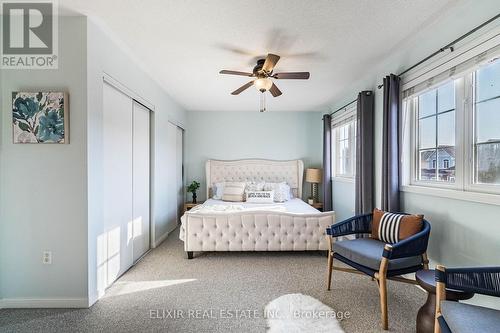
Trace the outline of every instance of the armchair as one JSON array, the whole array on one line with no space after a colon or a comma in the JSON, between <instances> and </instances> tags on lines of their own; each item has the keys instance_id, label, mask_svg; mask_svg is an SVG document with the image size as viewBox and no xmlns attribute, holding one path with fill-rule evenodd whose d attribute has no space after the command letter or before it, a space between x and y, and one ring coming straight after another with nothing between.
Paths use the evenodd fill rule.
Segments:
<instances>
[{"instance_id":1,"label":"armchair","mask_svg":"<svg viewBox=\"0 0 500 333\"><path fill-rule=\"evenodd\" d=\"M415 280L404 278L400 275L417 272L419 269L428 269L427 247L431 228L429 222L424 219L421 231L410 237L394 244L388 244L372 238L358 238L351 240L334 241L338 237L357 234L371 234L373 213L353 217L333 225L326 230L329 243L328 260L327 291L331 288L332 271L337 270L352 273L365 274L377 281L380 294L381 318L383 330L388 330L387 289L387 279L408 283L416 284ZM332 265L334 258L353 268L336 267Z\"/></svg>"},{"instance_id":2,"label":"armchair","mask_svg":"<svg viewBox=\"0 0 500 333\"><path fill-rule=\"evenodd\" d=\"M455 332L493 332L498 331L500 324L500 310L496 310L468 304L446 301L446 288L450 289L482 294L496 297L500 297L500 267L453 268L447 268L438 265L436 269L436 314L435 333L444 332L444 333Z\"/></svg>"}]
</instances>

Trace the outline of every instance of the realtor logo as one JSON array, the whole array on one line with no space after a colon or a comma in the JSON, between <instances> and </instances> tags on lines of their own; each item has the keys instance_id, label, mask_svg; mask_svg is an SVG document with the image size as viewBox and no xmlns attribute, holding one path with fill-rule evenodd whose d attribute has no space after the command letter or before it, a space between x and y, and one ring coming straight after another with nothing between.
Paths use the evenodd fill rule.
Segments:
<instances>
[{"instance_id":1,"label":"realtor logo","mask_svg":"<svg viewBox=\"0 0 500 333\"><path fill-rule=\"evenodd\" d=\"M57 4L53 1L46 1L33 0L29 2L12 0L9 1L5 0L1 2L2 26L2 42L1 67L7 69L56 69L58 64L57 49Z\"/></svg>"}]
</instances>

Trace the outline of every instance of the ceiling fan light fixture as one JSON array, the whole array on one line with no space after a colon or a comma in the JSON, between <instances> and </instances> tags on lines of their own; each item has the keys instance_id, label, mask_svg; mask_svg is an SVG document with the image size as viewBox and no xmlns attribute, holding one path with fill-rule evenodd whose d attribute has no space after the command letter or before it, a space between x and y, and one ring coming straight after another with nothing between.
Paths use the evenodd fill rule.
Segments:
<instances>
[{"instance_id":1,"label":"ceiling fan light fixture","mask_svg":"<svg viewBox=\"0 0 500 333\"><path fill-rule=\"evenodd\" d=\"M272 87L273 83L271 79L267 78L259 78L254 81L254 84L257 89L258 90L262 92L263 91L267 91Z\"/></svg>"}]
</instances>

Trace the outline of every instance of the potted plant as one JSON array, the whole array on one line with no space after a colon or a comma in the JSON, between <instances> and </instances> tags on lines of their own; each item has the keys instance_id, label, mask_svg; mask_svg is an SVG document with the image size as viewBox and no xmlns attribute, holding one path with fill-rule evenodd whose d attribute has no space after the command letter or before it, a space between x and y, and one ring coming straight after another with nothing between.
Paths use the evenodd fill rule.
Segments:
<instances>
[{"instance_id":1,"label":"potted plant","mask_svg":"<svg viewBox=\"0 0 500 333\"><path fill-rule=\"evenodd\" d=\"M194 181L187 187L187 191L191 193L192 193L192 203L197 203L197 197L196 192L199 188L200 187L200 183L196 181Z\"/></svg>"}]
</instances>

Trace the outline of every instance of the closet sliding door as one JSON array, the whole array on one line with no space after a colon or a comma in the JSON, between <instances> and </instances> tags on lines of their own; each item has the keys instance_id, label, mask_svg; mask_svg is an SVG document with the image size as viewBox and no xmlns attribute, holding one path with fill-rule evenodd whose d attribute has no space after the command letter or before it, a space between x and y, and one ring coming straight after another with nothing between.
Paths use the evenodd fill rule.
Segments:
<instances>
[{"instance_id":1,"label":"closet sliding door","mask_svg":"<svg viewBox=\"0 0 500 333\"><path fill-rule=\"evenodd\" d=\"M133 175L133 134L132 99L109 84L104 83L103 92L103 205L105 241L104 257L99 259L99 265L103 265L106 277L106 286L110 285L133 264L132 225L133 203L132 199Z\"/></svg>"},{"instance_id":2,"label":"closet sliding door","mask_svg":"<svg viewBox=\"0 0 500 333\"><path fill-rule=\"evenodd\" d=\"M134 262L141 258L150 248L150 110L135 101L133 104L133 256Z\"/></svg>"},{"instance_id":3,"label":"closet sliding door","mask_svg":"<svg viewBox=\"0 0 500 333\"><path fill-rule=\"evenodd\" d=\"M150 110L132 99L131 97L104 81L103 90L103 199L104 237L99 262L106 286L110 285L148 251L150 246Z\"/></svg>"}]
</instances>

